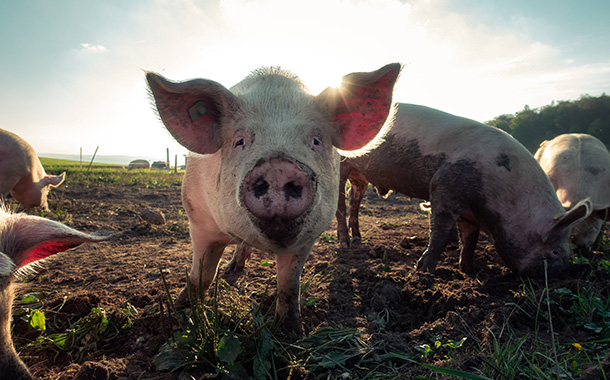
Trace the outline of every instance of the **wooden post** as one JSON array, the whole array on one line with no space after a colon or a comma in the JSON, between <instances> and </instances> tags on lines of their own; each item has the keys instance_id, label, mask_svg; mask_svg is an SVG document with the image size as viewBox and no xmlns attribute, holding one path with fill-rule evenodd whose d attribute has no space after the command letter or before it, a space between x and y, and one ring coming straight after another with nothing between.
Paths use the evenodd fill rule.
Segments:
<instances>
[{"instance_id":1,"label":"wooden post","mask_svg":"<svg viewBox=\"0 0 610 380\"><path fill-rule=\"evenodd\" d=\"M167 163L167 167L168 171L171 170L170 163L169 148L166 149L167 156L166 163Z\"/></svg>"},{"instance_id":2,"label":"wooden post","mask_svg":"<svg viewBox=\"0 0 610 380\"><path fill-rule=\"evenodd\" d=\"M175 158L175 165L174 170L176 174L178 171L177 159L178 155L176 153Z\"/></svg>"},{"instance_id":3,"label":"wooden post","mask_svg":"<svg viewBox=\"0 0 610 380\"><path fill-rule=\"evenodd\" d=\"M80 161L79 168L82 168L82 147L80 147Z\"/></svg>"},{"instance_id":4,"label":"wooden post","mask_svg":"<svg viewBox=\"0 0 610 380\"><path fill-rule=\"evenodd\" d=\"M99 146L97 146L95 151L88 168L88 171L90 171L91 167L96 155L99 148Z\"/></svg>"}]
</instances>

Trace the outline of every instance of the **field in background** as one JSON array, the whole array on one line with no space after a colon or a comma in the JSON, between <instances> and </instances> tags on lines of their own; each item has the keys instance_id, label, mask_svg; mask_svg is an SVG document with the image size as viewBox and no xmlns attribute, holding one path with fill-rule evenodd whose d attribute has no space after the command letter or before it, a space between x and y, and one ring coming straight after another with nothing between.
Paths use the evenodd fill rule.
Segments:
<instances>
[{"instance_id":1,"label":"field in background","mask_svg":"<svg viewBox=\"0 0 610 380\"><path fill-rule=\"evenodd\" d=\"M78 161L48 158L40 158L41 163L48 174L60 174L66 171L66 184L75 184L88 185L92 183L111 183L132 186L169 186L180 185L182 181L183 170L175 171L173 167L171 170L154 168L146 169L128 170L127 166L123 165L99 163L94 162L90 168L88 162L82 164Z\"/></svg>"}]
</instances>

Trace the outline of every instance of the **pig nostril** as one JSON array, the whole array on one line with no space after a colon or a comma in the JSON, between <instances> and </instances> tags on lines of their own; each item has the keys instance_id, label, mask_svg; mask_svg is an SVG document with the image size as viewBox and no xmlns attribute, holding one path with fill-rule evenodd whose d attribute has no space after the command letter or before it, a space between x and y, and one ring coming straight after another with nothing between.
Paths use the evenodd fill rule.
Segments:
<instances>
[{"instance_id":1,"label":"pig nostril","mask_svg":"<svg viewBox=\"0 0 610 380\"><path fill-rule=\"evenodd\" d=\"M261 175L255 182L252 187L252 189L256 198L260 198L262 196L266 194L269 188L269 184Z\"/></svg>"},{"instance_id":2,"label":"pig nostril","mask_svg":"<svg viewBox=\"0 0 610 380\"><path fill-rule=\"evenodd\" d=\"M287 200L291 198L301 198L303 189L303 186L295 184L293 181L286 183L284 186L284 192Z\"/></svg>"}]
</instances>

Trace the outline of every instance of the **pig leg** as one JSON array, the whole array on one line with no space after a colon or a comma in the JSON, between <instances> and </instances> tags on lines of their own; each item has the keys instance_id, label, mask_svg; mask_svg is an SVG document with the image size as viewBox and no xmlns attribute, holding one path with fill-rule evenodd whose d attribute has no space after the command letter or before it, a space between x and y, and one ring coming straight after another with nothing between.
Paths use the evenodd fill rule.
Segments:
<instances>
[{"instance_id":1,"label":"pig leg","mask_svg":"<svg viewBox=\"0 0 610 380\"><path fill-rule=\"evenodd\" d=\"M440 257L452 235L452 231L460 215L468 208L459 201L466 194L457 194L458 189L462 188L459 176L454 173L452 166L447 166L436 173L433 178L430 185L430 200L431 206L430 229L430 236L428 246L418 261L416 269L433 273Z\"/></svg>"},{"instance_id":2,"label":"pig leg","mask_svg":"<svg viewBox=\"0 0 610 380\"><path fill-rule=\"evenodd\" d=\"M474 272L474 255L478 240L480 230L478 225L461 218L458 221L460 239L462 244L459 264L462 271L467 274L472 275Z\"/></svg>"},{"instance_id":3,"label":"pig leg","mask_svg":"<svg viewBox=\"0 0 610 380\"><path fill-rule=\"evenodd\" d=\"M437 213L433 211L431 216L430 229L430 236L428 246L418 261L416 268L423 271L433 273L436 267L438 261L447 244L451 238L453 225L456 223L459 214L455 214L446 212L441 212Z\"/></svg>"},{"instance_id":4,"label":"pig leg","mask_svg":"<svg viewBox=\"0 0 610 380\"><path fill-rule=\"evenodd\" d=\"M351 185L350 209L349 226L351 230L354 244L359 245L362 239L359 227L359 209L362 201L365 195L368 184L368 181L359 171L351 170L349 178Z\"/></svg>"},{"instance_id":5,"label":"pig leg","mask_svg":"<svg viewBox=\"0 0 610 380\"><path fill-rule=\"evenodd\" d=\"M309 246L303 249L290 254L277 255L277 283L278 295L275 314L276 320L280 321L284 328L288 331L294 332L300 335L303 333L300 315L300 277L304 266L312 246Z\"/></svg>"},{"instance_id":6,"label":"pig leg","mask_svg":"<svg viewBox=\"0 0 610 380\"><path fill-rule=\"evenodd\" d=\"M346 194L345 189L347 178L347 173L344 173L342 169L341 172L339 186L339 190L338 205L336 213L337 227L337 237L340 243L342 248L349 248L349 235L348 228L346 220Z\"/></svg>"},{"instance_id":7,"label":"pig leg","mask_svg":"<svg viewBox=\"0 0 610 380\"><path fill-rule=\"evenodd\" d=\"M247 260L251 258L252 248L244 244L237 246L232 259L229 263L226 272L240 273L244 270L245 264Z\"/></svg>"},{"instance_id":8,"label":"pig leg","mask_svg":"<svg viewBox=\"0 0 610 380\"><path fill-rule=\"evenodd\" d=\"M193 261L191 270L189 276L189 280L192 287L202 295L205 296L205 293L215 279L222 254L227 244L223 242L209 242L208 237L203 234L198 234L191 224L191 233L193 249ZM188 287L184 287L177 300L177 304L186 304L189 297Z\"/></svg>"}]
</instances>

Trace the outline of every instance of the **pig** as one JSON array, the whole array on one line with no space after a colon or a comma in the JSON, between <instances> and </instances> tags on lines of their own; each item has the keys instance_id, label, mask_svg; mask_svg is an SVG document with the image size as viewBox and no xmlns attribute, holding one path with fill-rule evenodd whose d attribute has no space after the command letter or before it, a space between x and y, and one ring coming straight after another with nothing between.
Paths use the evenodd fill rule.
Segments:
<instances>
[{"instance_id":1,"label":"pig","mask_svg":"<svg viewBox=\"0 0 610 380\"><path fill-rule=\"evenodd\" d=\"M564 208L569 210L577 204L579 200L587 197L591 199L593 211L590 216L574 227L572 233L572 240L579 252L585 256L590 256L591 249L600 233L603 223L608 217L607 213L610 206L610 155L606 146L599 139L587 134L562 134L549 141L543 141L534 156L549 177L559 199Z\"/></svg>"},{"instance_id":2,"label":"pig","mask_svg":"<svg viewBox=\"0 0 610 380\"><path fill-rule=\"evenodd\" d=\"M39 217L22 214L13 214L6 211L4 206L0 206L0 380L19 380L34 379L27 368L17 355L11 340L10 329L11 313L14 295L13 282L22 268L56 253L61 252L87 242L98 242L109 239L112 235L108 234L90 234L79 232L60 223Z\"/></svg>"},{"instance_id":3,"label":"pig","mask_svg":"<svg viewBox=\"0 0 610 380\"><path fill-rule=\"evenodd\" d=\"M348 228L345 219L345 180L350 178L353 193L350 208L350 225L356 238L360 237L357 215L359 205L369 182L383 191L393 190L408 196L430 201L431 207L429 244L415 266L419 270L433 272L440 256L451 237L453 227L457 224L462 245L459 266L464 273L474 273L474 255L480 230L486 231L492 238L497 252L505 264L516 274L530 276L543 275L544 260L548 263L548 273L555 274L564 269L570 254L568 239L571 226L587 217L591 211L591 201L584 199L566 212L559 201L549 180L530 152L511 136L500 130L471 120L419 105L399 104L394 121L384 140L377 148L362 156L342 159L341 165L340 196L337 213L339 239L345 247L349 242Z\"/></svg>"},{"instance_id":4,"label":"pig","mask_svg":"<svg viewBox=\"0 0 610 380\"><path fill-rule=\"evenodd\" d=\"M329 87L318 95L311 94L297 76L279 68L261 68L229 89L214 81L203 79L174 83L152 72L146 74L153 101L161 120L176 140L190 151L182 184L182 199L189 221L194 256L189 281L202 292L206 291L214 279L223 250L229 244L246 244L277 256L277 295L275 315L286 330L301 334L302 330L299 305L299 284L303 266L316 239L332 223L338 199L339 155L337 150L358 151L374 144L392 110L393 88L401 69L400 64L391 64L372 72L353 73L344 77L340 88ZM185 287L177 301L182 301L188 296Z\"/></svg>"},{"instance_id":5,"label":"pig","mask_svg":"<svg viewBox=\"0 0 610 380\"><path fill-rule=\"evenodd\" d=\"M47 197L49 189L57 187L65 180L65 172L60 175L47 175L34 150L30 144L17 135L6 130L0 129L0 195L6 196L9 192L13 198L22 204L25 208L40 207L45 211L49 211Z\"/></svg>"}]
</instances>

